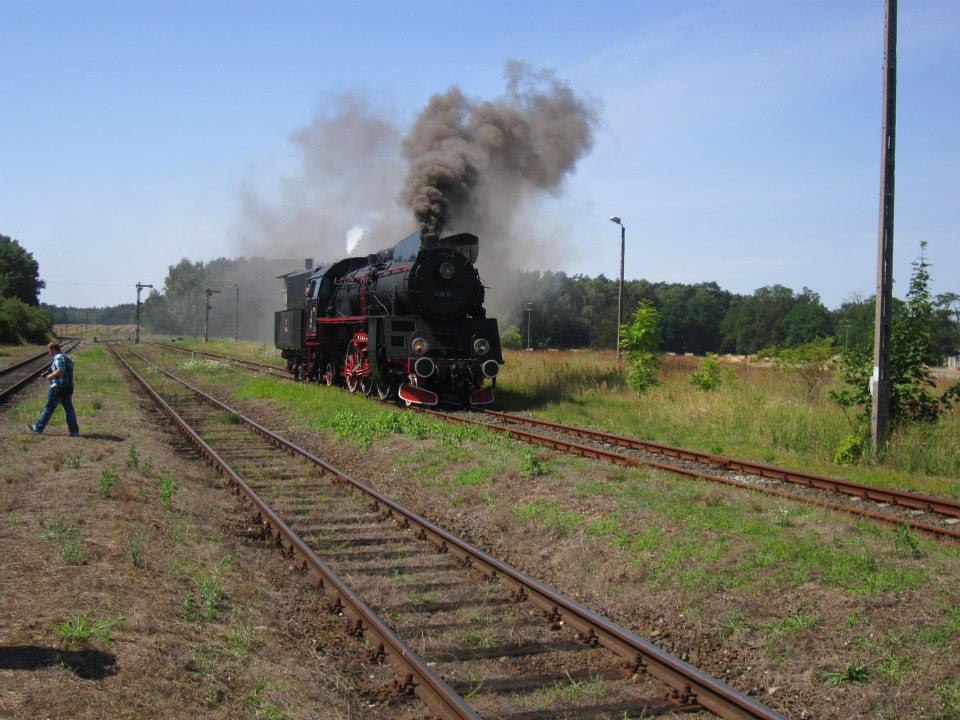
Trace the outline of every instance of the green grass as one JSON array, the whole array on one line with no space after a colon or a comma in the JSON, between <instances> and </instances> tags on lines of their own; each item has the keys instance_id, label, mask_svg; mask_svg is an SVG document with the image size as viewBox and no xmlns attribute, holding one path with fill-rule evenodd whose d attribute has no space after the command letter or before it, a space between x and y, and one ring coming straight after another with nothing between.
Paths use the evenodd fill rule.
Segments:
<instances>
[{"instance_id":1,"label":"green grass","mask_svg":"<svg viewBox=\"0 0 960 720\"><path fill-rule=\"evenodd\" d=\"M593 677L583 680L576 680L568 675L568 682L560 681L538 690L534 696L525 698L519 695L515 696L515 704L527 706L537 709L544 709L556 704L564 705L588 697L594 697L602 695L606 689L604 679L597 677Z\"/></svg>"},{"instance_id":2,"label":"green grass","mask_svg":"<svg viewBox=\"0 0 960 720\"><path fill-rule=\"evenodd\" d=\"M40 538L58 542L58 555L65 563L73 565L81 565L85 563L85 558L79 538L80 531L78 526L68 522L62 515L52 520L44 523Z\"/></svg>"},{"instance_id":3,"label":"green grass","mask_svg":"<svg viewBox=\"0 0 960 720\"><path fill-rule=\"evenodd\" d=\"M308 427L331 431L339 438L350 440L367 449L374 441L393 435L402 435L416 439L435 439L445 445L459 445L469 441L503 442L498 436L481 428L455 425L418 413L385 407L366 398L352 396L338 389L316 386L306 387L277 378L265 376L254 376L240 371L234 377L236 394L242 399L273 399L285 407L294 417L301 418Z\"/></svg>"},{"instance_id":4,"label":"green grass","mask_svg":"<svg viewBox=\"0 0 960 720\"><path fill-rule=\"evenodd\" d=\"M146 536L143 532L138 530L130 538L126 547L126 553L129 560L135 567L144 568L144 550L147 544L148 540Z\"/></svg>"},{"instance_id":5,"label":"green grass","mask_svg":"<svg viewBox=\"0 0 960 720\"><path fill-rule=\"evenodd\" d=\"M560 536L568 536L574 527L585 518L582 514L564 510L560 505L553 503L536 502L523 504L514 509L514 514L519 521L538 525L544 530Z\"/></svg>"},{"instance_id":6,"label":"green grass","mask_svg":"<svg viewBox=\"0 0 960 720\"><path fill-rule=\"evenodd\" d=\"M218 573L197 572L192 578L193 589L185 595L182 601L182 606L185 614L189 619L211 620L217 617L220 609L223 597L222 581Z\"/></svg>"},{"instance_id":7,"label":"green grass","mask_svg":"<svg viewBox=\"0 0 960 720\"><path fill-rule=\"evenodd\" d=\"M105 499L109 497L112 490L118 482L119 478L116 468L112 466L102 469L98 485L98 490L101 497Z\"/></svg>"},{"instance_id":8,"label":"green grass","mask_svg":"<svg viewBox=\"0 0 960 720\"><path fill-rule=\"evenodd\" d=\"M168 507L172 504L172 499L176 489L174 479L172 473L168 471L163 473L159 480L158 500L163 506Z\"/></svg>"},{"instance_id":9,"label":"green grass","mask_svg":"<svg viewBox=\"0 0 960 720\"><path fill-rule=\"evenodd\" d=\"M273 344L253 341L243 340L236 342L231 339L211 338L208 343L204 343L200 340L188 339L175 343L179 346L253 361L285 368L286 364Z\"/></svg>"},{"instance_id":10,"label":"green grass","mask_svg":"<svg viewBox=\"0 0 960 720\"><path fill-rule=\"evenodd\" d=\"M135 443L133 443L129 446L126 462L128 468L135 469L139 467L139 457L137 447Z\"/></svg>"},{"instance_id":11,"label":"green grass","mask_svg":"<svg viewBox=\"0 0 960 720\"><path fill-rule=\"evenodd\" d=\"M939 695L941 700L942 720L960 720L960 680L949 680L937 685L936 690Z\"/></svg>"},{"instance_id":12,"label":"green grass","mask_svg":"<svg viewBox=\"0 0 960 720\"><path fill-rule=\"evenodd\" d=\"M122 618L99 620L93 620L92 613L77 613L66 621L56 626L55 630L58 636L62 639L65 650L75 647L86 647L92 640L99 640L105 642L110 642L112 631L115 625L124 619Z\"/></svg>"},{"instance_id":13,"label":"green grass","mask_svg":"<svg viewBox=\"0 0 960 720\"><path fill-rule=\"evenodd\" d=\"M639 397L625 386L623 366L617 365L612 353L579 351L525 353L509 351L497 387L499 408L532 410L546 419L587 425L685 447L747 457L826 474L839 474L862 482L911 488L936 494L960 496L960 412L948 413L939 424L909 427L895 432L879 465L837 466L832 461L834 451L851 429L843 412L826 398L826 388L808 401L804 387L793 378L765 369L731 364L722 384L710 393L699 392L689 383L689 374L695 362L687 358L669 358L661 375L662 385Z\"/></svg>"}]
</instances>

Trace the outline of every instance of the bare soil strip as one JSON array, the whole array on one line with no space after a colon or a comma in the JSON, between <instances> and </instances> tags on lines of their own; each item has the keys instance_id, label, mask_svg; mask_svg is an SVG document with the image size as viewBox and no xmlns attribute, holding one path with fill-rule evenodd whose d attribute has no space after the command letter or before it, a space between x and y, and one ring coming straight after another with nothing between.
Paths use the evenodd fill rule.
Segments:
<instances>
[{"instance_id":1,"label":"bare soil strip","mask_svg":"<svg viewBox=\"0 0 960 720\"><path fill-rule=\"evenodd\" d=\"M301 576L263 544L249 539L250 525L239 520L235 500L216 485L218 479L169 431L150 403L137 400L100 347L80 351L76 357L77 405L83 436L69 439L59 412L42 437L28 434L23 427L42 407L42 396L32 391L0 415L0 597L0 717L5 718L300 718L401 718L407 712L376 695L378 666L369 664L354 640L344 640L337 622L301 581Z\"/></svg>"}]
</instances>

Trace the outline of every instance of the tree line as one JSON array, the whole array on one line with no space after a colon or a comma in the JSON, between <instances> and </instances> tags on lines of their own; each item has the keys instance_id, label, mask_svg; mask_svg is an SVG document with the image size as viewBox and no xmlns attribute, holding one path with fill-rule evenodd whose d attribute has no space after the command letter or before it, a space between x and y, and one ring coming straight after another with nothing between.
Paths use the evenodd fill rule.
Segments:
<instances>
[{"instance_id":1,"label":"tree line","mask_svg":"<svg viewBox=\"0 0 960 720\"><path fill-rule=\"evenodd\" d=\"M45 342L52 329L52 317L48 311L39 307L39 293L46 285L39 275L39 266L33 255L22 247L18 241L0 233L0 342L12 344Z\"/></svg>"},{"instance_id":2,"label":"tree line","mask_svg":"<svg viewBox=\"0 0 960 720\"><path fill-rule=\"evenodd\" d=\"M632 280L625 282L623 320L625 324L637 308L647 303L656 309L662 351L703 355L709 352L751 354L769 347L795 347L819 338L834 337L839 348L873 348L874 298L851 298L835 309L827 309L816 292L804 286L799 291L780 285L761 287L749 295L732 293L713 282L686 284ZM170 266L162 288L153 288L142 304L142 322L146 331L160 334L202 336L205 317L205 289L217 290L210 298L210 334L217 336L233 336L238 323L240 337L269 341L273 332L273 313L282 307L281 282L276 276L303 268L302 261L253 258L221 258L204 263L184 259ZM495 293L487 304L490 315L499 318L504 346L547 348L612 348L616 345L618 280L548 271L515 271L498 277L498 287L520 288L509 302L499 301ZM933 298L933 345L941 357L960 351L960 293L944 293ZM135 322L135 304L92 309L49 306L56 322L86 322L100 324L125 324ZM904 303L895 300L896 313L903 313Z\"/></svg>"},{"instance_id":3,"label":"tree line","mask_svg":"<svg viewBox=\"0 0 960 720\"><path fill-rule=\"evenodd\" d=\"M835 337L838 347L872 349L875 306L874 298L851 298L835 309L827 309L816 292L806 287L798 291L781 285L764 286L745 296L722 289L717 283L654 283L644 280L631 280L624 283L623 317L625 324L638 307L648 304L656 309L662 351L693 354L719 353L752 354L769 347L795 347L820 338ZM618 281L602 276L568 275L562 272L517 271L508 284L522 289L522 295L505 307L494 309L501 323L503 340L507 346L545 348L615 348ZM933 298L932 345L941 358L960 350L960 293L944 293ZM895 314L904 312L904 303L895 299Z\"/></svg>"}]
</instances>

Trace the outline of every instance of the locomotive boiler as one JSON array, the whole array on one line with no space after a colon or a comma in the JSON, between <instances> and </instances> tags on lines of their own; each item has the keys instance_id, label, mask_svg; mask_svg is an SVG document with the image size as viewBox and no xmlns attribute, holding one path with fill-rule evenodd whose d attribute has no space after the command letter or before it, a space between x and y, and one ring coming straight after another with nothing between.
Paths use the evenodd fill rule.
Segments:
<instances>
[{"instance_id":1,"label":"locomotive boiler","mask_svg":"<svg viewBox=\"0 0 960 720\"><path fill-rule=\"evenodd\" d=\"M360 258L348 258L314 268L309 260L305 269L283 275L286 308L275 313L275 341L294 376L333 385L342 383L350 392L377 393L381 399L397 396L406 404L435 405L442 403L470 406L490 404L502 359L497 320L485 317L483 284L475 267L479 238L466 232L437 238L416 232L391 248Z\"/></svg>"}]
</instances>

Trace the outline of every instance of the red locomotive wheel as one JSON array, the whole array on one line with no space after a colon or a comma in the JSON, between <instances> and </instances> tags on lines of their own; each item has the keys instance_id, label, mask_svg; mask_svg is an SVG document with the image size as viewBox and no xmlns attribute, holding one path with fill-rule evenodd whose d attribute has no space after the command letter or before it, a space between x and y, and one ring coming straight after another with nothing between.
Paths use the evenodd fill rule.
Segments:
<instances>
[{"instance_id":1,"label":"red locomotive wheel","mask_svg":"<svg viewBox=\"0 0 960 720\"><path fill-rule=\"evenodd\" d=\"M376 381L375 386L377 397L381 400L387 400L394 396L396 393L397 388L395 384L388 381Z\"/></svg>"},{"instance_id":2,"label":"red locomotive wheel","mask_svg":"<svg viewBox=\"0 0 960 720\"><path fill-rule=\"evenodd\" d=\"M328 386L334 386L336 383L336 372L335 367L332 361L327 361L324 366L321 378L323 383Z\"/></svg>"},{"instance_id":3,"label":"red locomotive wheel","mask_svg":"<svg viewBox=\"0 0 960 720\"><path fill-rule=\"evenodd\" d=\"M369 394L370 383L369 378L362 378L361 373L363 369L363 358L355 342L352 339L349 344L345 359L344 368L344 378L348 392L355 393L359 389L363 390L363 380L367 380L367 390L365 394Z\"/></svg>"}]
</instances>

